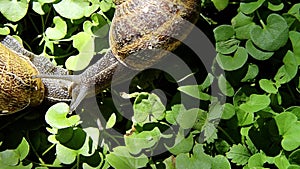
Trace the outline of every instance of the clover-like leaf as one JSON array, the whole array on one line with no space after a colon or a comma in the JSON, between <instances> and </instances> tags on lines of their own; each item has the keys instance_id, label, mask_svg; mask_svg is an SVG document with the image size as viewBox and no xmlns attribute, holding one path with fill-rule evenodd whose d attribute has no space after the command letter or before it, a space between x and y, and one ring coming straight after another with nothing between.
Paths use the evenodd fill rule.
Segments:
<instances>
[{"instance_id":1,"label":"clover-like leaf","mask_svg":"<svg viewBox=\"0 0 300 169\"><path fill-rule=\"evenodd\" d=\"M153 116L153 118L157 120L161 120L164 116L165 111L165 107L162 103L160 99L157 95L148 93L140 93L136 98L134 102L133 108L134 110L134 119L138 122L145 122L149 116Z\"/></svg>"},{"instance_id":2,"label":"clover-like leaf","mask_svg":"<svg viewBox=\"0 0 300 169\"><path fill-rule=\"evenodd\" d=\"M29 145L25 138L23 138L21 142L16 149L11 149L0 152L0 167L4 169L13 169L17 168L22 169L29 169L33 167L32 163L26 163L26 165L21 162L22 161L23 161L28 154L29 152Z\"/></svg>"},{"instance_id":3,"label":"clover-like leaf","mask_svg":"<svg viewBox=\"0 0 300 169\"><path fill-rule=\"evenodd\" d=\"M268 9L272 10L273 11L279 11L283 9L284 7L284 3L281 3L277 5L278 4L273 4L270 2L268 2Z\"/></svg>"},{"instance_id":4,"label":"clover-like leaf","mask_svg":"<svg viewBox=\"0 0 300 169\"><path fill-rule=\"evenodd\" d=\"M235 109L233 105L229 103L225 103L223 106L223 110L222 117L220 118L224 119L228 119L232 118L235 114Z\"/></svg>"},{"instance_id":5,"label":"clover-like leaf","mask_svg":"<svg viewBox=\"0 0 300 169\"><path fill-rule=\"evenodd\" d=\"M217 155L213 158L212 163L212 169L231 169L231 167L230 163L226 157L222 155Z\"/></svg>"},{"instance_id":6,"label":"clover-like leaf","mask_svg":"<svg viewBox=\"0 0 300 169\"><path fill-rule=\"evenodd\" d=\"M284 65L280 67L274 78L274 79L277 83L282 84L286 83L293 79L296 75L298 71L298 67L297 60L294 54L290 51L288 51L284 57L283 60Z\"/></svg>"},{"instance_id":7,"label":"clover-like leaf","mask_svg":"<svg viewBox=\"0 0 300 169\"><path fill-rule=\"evenodd\" d=\"M20 20L26 15L28 8L29 4L27 0L7 0L1 0L0 3L0 11L3 15L4 17L13 22L16 22Z\"/></svg>"},{"instance_id":8,"label":"clover-like leaf","mask_svg":"<svg viewBox=\"0 0 300 169\"><path fill-rule=\"evenodd\" d=\"M280 114L275 117L275 119L278 129L280 135L284 135L291 127L293 124L297 122L297 116L290 112L284 112Z\"/></svg>"},{"instance_id":9,"label":"clover-like leaf","mask_svg":"<svg viewBox=\"0 0 300 169\"><path fill-rule=\"evenodd\" d=\"M248 54L245 48L241 47L238 47L237 51L235 52L233 56L220 54L220 53L217 54L216 59L220 67L225 70L230 71L236 70L240 68L246 63L248 56Z\"/></svg>"},{"instance_id":10,"label":"clover-like leaf","mask_svg":"<svg viewBox=\"0 0 300 169\"><path fill-rule=\"evenodd\" d=\"M160 131L156 126L153 130L149 131L143 131L140 133L134 133L128 136L124 137L126 146L127 147L129 152L133 154L137 154L141 152L144 149L152 148L160 139L161 137L161 133Z\"/></svg>"},{"instance_id":11,"label":"clover-like leaf","mask_svg":"<svg viewBox=\"0 0 300 169\"><path fill-rule=\"evenodd\" d=\"M298 66L299 64L300 66L300 33L296 31L290 31L289 33L289 37L292 43L293 48L293 52L296 58ZM300 9L300 4L299 7Z\"/></svg>"},{"instance_id":12,"label":"clover-like leaf","mask_svg":"<svg viewBox=\"0 0 300 169\"><path fill-rule=\"evenodd\" d=\"M253 28L250 32L251 39L254 44L260 48L267 51L275 51L286 44L288 40L288 32L289 32L287 23L283 17L277 14L272 14L268 16L267 21L267 25L265 25L263 29L261 27L257 26Z\"/></svg>"},{"instance_id":13,"label":"clover-like leaf","mask_svg":"<svg viewBox=\"0 0 300 169\"><path fill-rule=\"evenodd\" d=\"M67 32L67 25L66 23L61 17L57 16L53 18L53 22L55 25L55 27L53 28L47 28L45 32L46 36L50 39L56 40L61 39L66 36Z\"/></svg>"},{"instance_id":14,"label":"clover-like leaf","mask_svg":"<svg viewBox=\"0 0 300 169\"><path fill-rule=\"evenodd\" d=\"M85 16L88 16L93 13L96 9L97 11L98 6L96 3L92 3L91 7L90 4L91 3L87 0L62 0L55 4L53 4L54 9L62 16L69 19L79 19ZM93 2L92 0L91 2Z\"/></svg>"},{"instance_id":15,"label":"clover-like leaf","mask_svg":"<svg viewBox=\"0 0 300 169\"><path fill-rule=\"evenodd\" d=\"M69 112L69 106L65 103L58 103L50 107L46 113L45 118L46 121L51 127L59 129L65 128L76 125L79 123L80 117L77 115L73 115L69 117L67 117L67 116Z\"/></svg>"},{"instance_id":16,"label":"clover-like leaf","mask_svg":"<svg viewBox=\"0 0 300 169\"><path fill-rule=\"evenodd\" d=\"M110 0L102 0L100 3L100 7L101 11L105 12L109 11L112 7L113 6L113 2Z\"/></svg>"},{"instance_id":17,"label":"clover-like leaf","mask_svg":"<svg viewBox=\"0 0 300 169\"><path fill-rule=\"evenodd\" d=\"M290 151L294 150L300 146L299 134L300 128L300 122L298 121L294 123L287 131L283 136L283 140L282 140L281 144L283 148L284 149L288 151Z\"/></svg>"},{"instance_id":18,"label":"clover-like leaf","mask_svg":"<svg viewBox=\"0 0 300 169\"><path fill-rule=\"evenodd\" d=\"M249 40L246 43L246 49L247 51L250 55L251 56L256 59L259 60L266 60L273 56L274 52L261 51L261 50L256 48L252 42L253 41Z\"/></svg>"},{"instance_id":19,"label":"clover-like leaf","mask_svg":"<svg viewBox=\"0 0 300 169\"><path fill-rule=\"evenodd\" d=\"M227 81L225 77L221 74L218 79L218 85L220 89L223 94L230 97L234 95L234 90L230 83Z\"/></svg>"},{"instance_id":20,"label":"clover-like leaf","mask_svg":"<svg viewBox=\"0 0 300 169\"><path fill-rule=\"evenodd\" d=\"M201 85L192 85L182 86L178 87L178 90L186 94L199 99L202 100L210 100L211 98L211 96L209 94L205 93L205 90L213 83L214 77L210 74L208 74L208 75L204 81Z\"/></svg>"},{"instance_id":21,"label":"clover-like leaf","mask_svg":"<svg viewBox=\"0 0 300 169\"><path fill-rule=\"evenodd\" d=\"M142 154L139 156L132 156L129 152L128 148L127 147L119 146L115 148L114 148L112 152L109 153L106 157L106 159L111 166L116 169L132 168L140 168L145 167L148 162L148 159L146 155Z\"/></svg>"},{"instance_id":22,"label":"clover-like leaf","mask_svg":"<svg viewBox=\"0 0 300 169\"><path fill-rule=\"evenodd\" d=\"M216 42L225 41L230 39L234 36L235 32L232 26L230 25L223 25L219 26L213 30L214 34L214 35Z\"/></svg>"},{"instance_id":23,"label":"clover-like leaf","mask_svg":"<svg viewBox=\"0 0 300 169\"><path fill-rule=\"evenodd\" d=\"M246 112L253 113L261 110L267 107L268 105L269 107L270 101L271 103L269 96L264 95L252 94L249 99L249 100L239 106L240 108L241 109Z\"/></svg>"},{"instance_id":24,"label":"clover-like leaf","mask_svg":"<svg viewBox=\"0 0 300 169\"><path fill-rule=\"evenodd\" d=\"M255 64L249 64L248 67L248 69L246 74L242 80L241 78L241 82L247 82L252 80L255 79L256 75L257 76L259 72L259 67Z\"/></svg>"},{"instance_id":25,"label":"clover-like leaf","mask_svg":"<svg viewBox=\"0 0 300 169\"><path fill-rule=\"evenodd\" d=\"M167 111L166 114L165 120L166 119L168 123L172 124L176 124L176 120L181 111L185 112L186 110L184 106L185 105L179 104L175 104L177 105L173 105L171 108L171 111Z\"/></svg>"},{"instance_id":26,"label":"clover-like leaf","mask_svg":"<svg viewBox=\"0 0 300 169\"><path fill-rule=\"evenodd\" d=\"M112 128L115 124L116 122L116 115L117 114L113 113L108 120L106 124L106 129Z\"/></svg>"},{"instance_id":27,"label":"clover-like leaf","mask_svg":"<svg viewBox=\"0 0 300 169\"><path fill-rule=\"evenodd\" d=\"M6 27L0 27L0 35L8 35L10 33L10 29L9 28L5 26Z\"/></svg>"},{"instance_id":28,"label":"clover-like leaf","mask_svg":"<svg viewBox=\"0 0 300 169\"><path fill-rule=\"evenodd\" d=\"M265 79L261 79L259 82L260 87L265 91L269 93L275 94L279 91L278 90L275 85L275 83L269 80Z\"/></svg>"},{"instance_id":29,"label":"clover-like leaf","mask_svg":"<svg viewBox=\"0 0 300 169\"><path fill-rule=\"evenodd\" d=\"M179 134L176 137L175 144L171 147L167 149L172 153L172 154L177 155L181 153L188 153L193 147L194 141L193 136L191 133L186 139L183 135Z\"/></svg>"},{"instance_id":30,"label":"clover-like leaf","mask_svg":"<svg viewBox=\"0 0 300 169\"><path fill-rule=\"evenodd\" d=\"M212 164L212 157L204 153L203 146L199 144L196 144L193 149L193 155L189 156L188 154L179 154L176 158L176 168L194 169L197 168L211 168Z\"/></svg>"},{"instance_id":31,"label":"clover-like leaf","mask_svg":"<svg viewBox=\"0 0 300 169\"><path fill-rule=\"evenodd\" d=\"M229 2L229 0L212 0L213 3L217 10L220 11L224 9L228 6Z\"/></svg>"},{"instance_id":32,"label":"clover-like leaf","mask_svg":"<svg viewBox=\"0 0 300 169\"><path fill-rule=\"evenodd\" d=\"M195 124L199 110L200 112L201 110L197 108L193 108L195 109L191 109L184 111L180 111L178 115L176 120L179 125L184 129L188 129L192 128Z\"/></svg>"},{"instance_id":33,"label":"clover-like leaf","mask_svg":"<svg viewBox=\"0 0 300 169\"><path fill-rule=\"evenodd\" d=\"M264 163L268 162L267 161L267 158L265 154L261 153L257 153L253 155L249 158L248 163L248 167L250 168L263 167Z\"/></svg>"},{"instance_id":34,"label":"clover-like leaf","mask_svg":"<svg viewBox=\"0 0 300 169\"><path fill-rule=\"evenodd\" d=\"M243 1L240 5L240 9L243 13L248 14L250 14L257 10L265 1L266 0L258 0L258 1L243 3Z\"/></svg>"},{"instance_id":35,"label":"clover-like leaf","mask_svg":"<svg viewBox=\"0 0 300 169\"><path fill-rule=\"evenodd\" d=\"M85 32L80 32L77 34L72 36L73 41L73 45L79 52L79 54L68 58L65 64L68 69L71 70L82 70L88 66L91 60L94 55L94 41L90 34L89 34Z\"/></svg>"}]
</instances>

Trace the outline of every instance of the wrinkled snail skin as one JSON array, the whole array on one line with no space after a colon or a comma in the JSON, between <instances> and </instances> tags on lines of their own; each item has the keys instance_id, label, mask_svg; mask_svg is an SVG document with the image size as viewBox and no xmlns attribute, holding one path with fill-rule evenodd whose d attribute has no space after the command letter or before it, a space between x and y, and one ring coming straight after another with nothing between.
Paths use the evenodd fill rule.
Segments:
<instances>
[{"instance_id":1,"label":"wrinkled snail skin","mask_svg":"<svg viewBox=\"0 0 300 169\"><path fill-rule=\"evenodd\" d=\"M78 75L68 75L67 71L61 68L53 67L52 63L48 60L40 61L46 58L32 57L32 53L23 54L30 58L39 71L39 75L34 76L38 79L42 78L45 88L45 96L54 101L68 101L71 97L70 111L73 112L83 99L87 96L93 96L109 86L112 80L116 70L122 73L120 79L124 78L135 69L142 70L154 64L162 58L167 52L175 50L180 44L180 43L190 32L199 15L200 0L116 0L116 8L114 17L112 21L109 34L110 50L99 60L94 64L89 67L82 73ZM193 24L187 24L188 21Z\"/></svg>"},{"instance_id":2,"label":"wrinkled snail skin","mask_svg":"<svg viewBox=\"0 0 300 169\"><path fill-rule=\"evenodd\" d=\"M56 75L68 75L68 71L62 68L53 65L48 58L42 56L38 56L30 52L23 48L16 39L8 35L0 41L0 85L0 115L7 115L20 111L28 106L37 106L43 101L50 102L67 101L71 100L68 89L71 84L71 82L58 79L41 79L31 77L43 73L41 74ZM9 78L13 76L15 78Z\"/></svg>"}]
</instances>

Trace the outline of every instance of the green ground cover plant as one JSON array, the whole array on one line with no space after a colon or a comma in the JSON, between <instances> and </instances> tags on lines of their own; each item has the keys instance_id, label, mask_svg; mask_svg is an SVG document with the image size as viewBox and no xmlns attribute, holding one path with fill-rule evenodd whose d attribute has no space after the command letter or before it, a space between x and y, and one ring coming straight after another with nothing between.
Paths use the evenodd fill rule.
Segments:
<instances>
[{"instance_id":1,"label":"green ground cover plant","mask_svg":"<svg viewBox=\"0 0 300 169\"><path fill-rule=\"evenodd\" d=\"M131 82L130 93L125 93L123 97L132 101L132 119L125 118L115 107L111 98L112 90L108 89L97 96L103 118L95 118L97 125L83 126L85 119L79 114L69 114L69 106L65 103L58 103L50 107L38 107L6 117L0 117L0 168L6 169L15 168L91 168L151 168L155 169L166 168L214 169L241 168L245 169L260 168L300 169L300 80L298 70L300 63L300 3L292 0L250 0L240 1L218 0L202 0L201 18L197 25L210 39L215 45L216 55L210 71L203 73L200 63L190 64L199 85L189 85L179 86L167 73L156 70L148 70L136 76ZM25 48L34 52L48 57L53 63L73 71L80 71L88 66L95 53L104 54L109 47L107 37L115 6L112 0L85 0L81 1L69 0L37 0L33 1L21 0L0 0L0 35L12 35L22 41ZM192 102L200 102L199 107L190 107L180 102L180 94L184 94ZM194 61L191 53L183 52L187 63ZM186 48L180 47L176 52L180 55ZM217 87L218 97L211 94ZM152 92L159 88L166 93ZM94 47L95 41L91 40L96 35L97 47ZM122 134L117 135L114 130Z\"/></svg>"}]
</instances>

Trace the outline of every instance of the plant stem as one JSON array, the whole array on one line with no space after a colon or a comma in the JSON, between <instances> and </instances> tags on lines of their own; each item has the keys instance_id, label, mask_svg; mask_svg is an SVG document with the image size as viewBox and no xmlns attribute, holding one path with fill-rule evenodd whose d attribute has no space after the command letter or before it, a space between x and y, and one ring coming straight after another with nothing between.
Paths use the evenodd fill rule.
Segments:
<instances>
[{"instance_id":1,"label":"plant stem","mask_svg":"<svg viewBox=\"0 0 300 169\"><path fill-rule=\"evenodd\" d=\"M31 137L29 137L29 133L27 130L26 135L27 139L30 146L32 150L39 160L42 165L46 164L45 163L41 157L39 155L31 142L29 138Z\"/></svg>"},{"instance_id":2,"label":"plant stem","mask_svg":"<svg viewBox=\"0 0 300 169\"><path fill-rule=\"evenodd\" d=\"M266 27L266 26L261 17L258 11L256 11L256 13L263 28L264 30Z\"/></svg>"},{"instance_id":3,"label":"plant stem","mask_svg":"<svg viewBox=\"0 0 300 169\"><path fill-rule=\"evenodd\" d=\"M235 144L235 142L226 131L221 128L222 127L217 126L217 127L229 140L232 144Z\"/></svg>"}]
</instances>

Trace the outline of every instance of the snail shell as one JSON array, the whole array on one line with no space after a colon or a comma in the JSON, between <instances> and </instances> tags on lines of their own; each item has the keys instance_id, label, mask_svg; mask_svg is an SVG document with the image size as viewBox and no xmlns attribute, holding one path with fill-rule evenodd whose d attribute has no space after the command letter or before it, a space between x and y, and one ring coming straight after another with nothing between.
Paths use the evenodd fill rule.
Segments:
<instances>
[{"instance_id":1,"label":"snail shell","mask_svg":"<svg viewBox=\"0 0 300 169\"><path fill-rule=\"evenodd\" d=\"M44 86L41 80L37 78L33 79L32 76L37 75L38 71L34 65L30 61L28 58L22 55L19 55L0 43L0 80L1 78L0 85L1 89L0 92L0 108L1 114L10 114L21 110L29 106L34 106L38 105L43 101L44 95Z\"/></svg>"}]
</instances>

